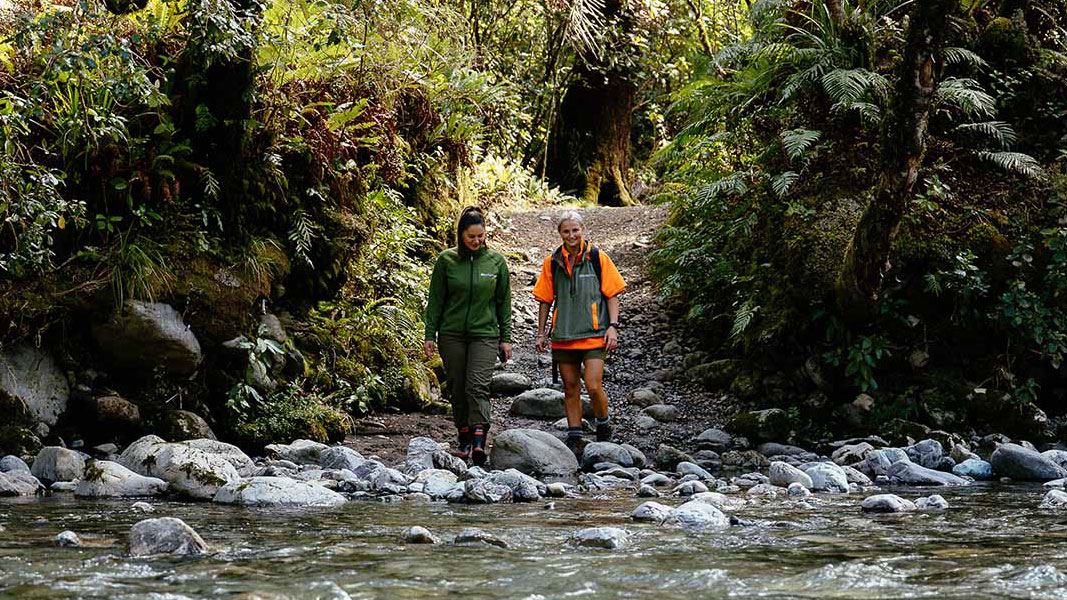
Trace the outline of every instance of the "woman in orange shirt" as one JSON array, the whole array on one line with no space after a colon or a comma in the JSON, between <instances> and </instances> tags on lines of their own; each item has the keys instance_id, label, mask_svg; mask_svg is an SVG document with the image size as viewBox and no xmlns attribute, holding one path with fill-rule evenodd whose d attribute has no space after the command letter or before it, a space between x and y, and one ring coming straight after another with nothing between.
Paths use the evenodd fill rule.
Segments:
<instances>
[{"instance_id":1,"label":"woman in orange shirt","mask_svg":"<svg viewBox=\"0 0 1067 600\"><path fill-rule=\"evenodd\" d=\"M619 317L619 294L625 289L625 283L614 264L606 254L583 239L584 230L581 215L575 211L567 211L557 219L557 228L562 241L561 246L544 260L541 272L533 291L534 297L540 302L536 346L538 353L546 350L546 324L551 310L552 320L550 336L553 362L557 364L563 381L568 429L567 445L578 454L580 450L582 410L580 395L584 369L584 382L591 401L595 419L597 441L611 441L611 431L608 412L608 399L602 385L605 353L615 350L618 345Z\"/></svg>"}]
</instances>

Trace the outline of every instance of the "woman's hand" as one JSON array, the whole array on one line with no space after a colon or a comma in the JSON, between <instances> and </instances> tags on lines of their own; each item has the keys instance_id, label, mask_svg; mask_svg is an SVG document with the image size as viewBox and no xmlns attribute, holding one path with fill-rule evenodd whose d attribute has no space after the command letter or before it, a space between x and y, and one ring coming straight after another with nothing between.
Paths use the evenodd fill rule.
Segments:
<instances>
[{"instance_id":1,"label":"woman's hand","mask_svg":"<svg viewBox=\"0 0 1067 600\"><path fill-rule=\"evenodd\" d=\"M614 326L609 326L604 337L605 345L605 349L608 353L614 351L618 346L618 332Z\"/></svg>"},{"instance_id":2,"label":"woman's hand","mask_svg":"<svg viewBox=\"0 0 1067 600\"><path fill-rule=\"evenodd\" d=\"M512 359L512 344L507 342L500 342L499 345L499 349L502 356L502 364L505 364Z\"/></svg>"},{"instance_id":3,"label":"woman's hand","mask_svg":"<svg viewBox=\"0 0 1067 600\"><path fill-rule=\"evenodd\" d=\"M424 354L427 359L431 359L437 350L436 343L431 340L426 340L423 344Z\"/></svg>"},{"instance_id":4,"label":"woman's hand","mask_svg":"<svg viewBox=\"0 0 1067 600\"><path fill-rule=\"evenodd\" d=\"M546 340L543 332L536 335L535 348L538 353L544 352L546 349Z\"/></svg>"}]
</instances>

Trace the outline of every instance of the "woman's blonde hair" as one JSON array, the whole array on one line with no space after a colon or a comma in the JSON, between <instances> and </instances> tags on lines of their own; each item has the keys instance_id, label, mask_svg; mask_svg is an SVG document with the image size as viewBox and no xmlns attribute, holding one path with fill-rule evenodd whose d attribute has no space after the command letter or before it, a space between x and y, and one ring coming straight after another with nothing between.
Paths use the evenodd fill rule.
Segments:
<instances>
[{"instance_id":1,"label":"woman's blonde hair","mask_svg":"<svg viewBox=\"0 0 1067 600\"><path fill-rule=\"evenodd\" d=\"M584 221L581 215L576 210L566 210L559 214L556 220L557 232L565 221L572 220L577 222L584 227Z\"/></svg>"}]
</instances>

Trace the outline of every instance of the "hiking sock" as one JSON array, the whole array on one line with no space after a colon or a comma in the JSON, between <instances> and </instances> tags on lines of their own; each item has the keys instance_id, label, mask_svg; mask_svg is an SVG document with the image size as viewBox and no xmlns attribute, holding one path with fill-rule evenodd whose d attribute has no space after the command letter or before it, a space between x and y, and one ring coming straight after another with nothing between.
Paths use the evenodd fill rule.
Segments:
<instances>
[{"instance_id":1,"label":"hiking sock","mask_svg":"<svg viewBox=\"0 0 1067 600\"><path fill-rule=\"evenodd\" d=\"M484 465L487 459L486 448L487 432L488 426L483 424L474 425L472 437L472 447L471 452L472 462L477 466Z\"/></svg>"},{"instance_id":2,"label":"hiking sock","mask_svg":"<svg viewBox=\"0 0 1067 600\"><path fill-rule=\"evenodd\" d=\"M569 427L565 444L575 455L580 457L582 442L582 426L576 427Z\"/></svg>"},{"instance_id":3,"label":"hiking sock","mask_svg":"<svg viewBox=\"0 0 1067 600\"><path fill-rule=\"evenodd\" d=\"M596 417L594 420L596 431L596 440L599 442L606 442L611 440L612 429L610 423L610 417Z\"/></svg>"}]
</instances>

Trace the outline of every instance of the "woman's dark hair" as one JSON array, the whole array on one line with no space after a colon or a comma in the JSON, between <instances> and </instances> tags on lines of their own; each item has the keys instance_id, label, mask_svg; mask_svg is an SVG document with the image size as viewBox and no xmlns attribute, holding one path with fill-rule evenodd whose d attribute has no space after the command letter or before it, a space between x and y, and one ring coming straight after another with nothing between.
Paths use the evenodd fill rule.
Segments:
<instances>
[{"instance_id":1,"label":"woman's dark hair","mask_svg":"<svg viewBox=\"0 0 1067 600\"><path fill-rule=\"evenodd\" d=\"M458 220L456 230L456 243L458 251L464 255L467 251L462 238L463 232L468 228L474 225L478 225L485 226L485 220L482 210L476 206L470 206L463 209Z\"/></svg>"}]
</instances>

